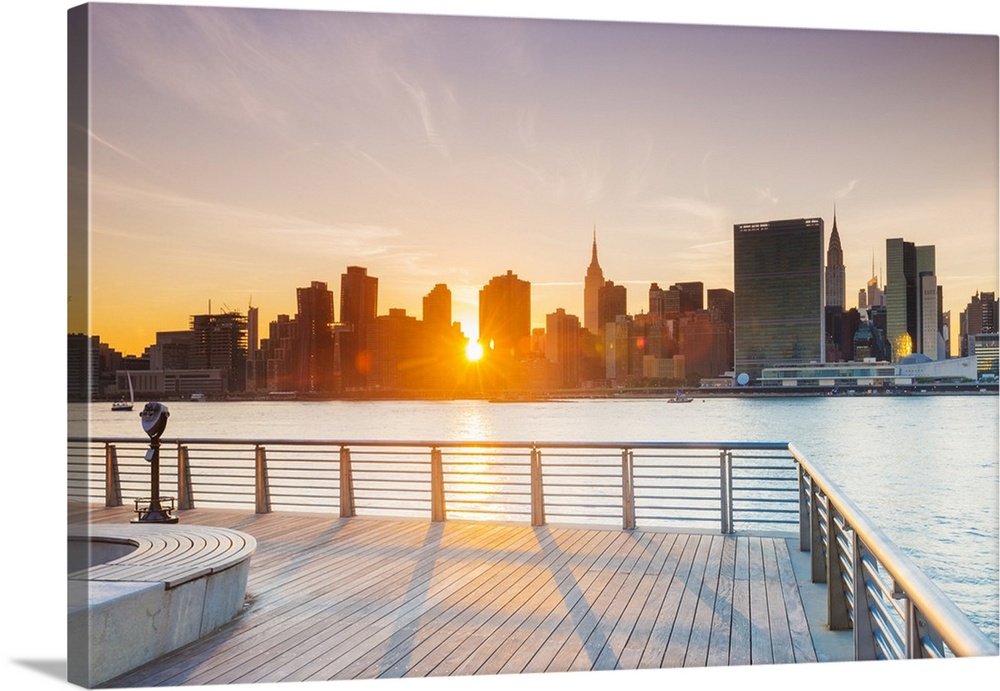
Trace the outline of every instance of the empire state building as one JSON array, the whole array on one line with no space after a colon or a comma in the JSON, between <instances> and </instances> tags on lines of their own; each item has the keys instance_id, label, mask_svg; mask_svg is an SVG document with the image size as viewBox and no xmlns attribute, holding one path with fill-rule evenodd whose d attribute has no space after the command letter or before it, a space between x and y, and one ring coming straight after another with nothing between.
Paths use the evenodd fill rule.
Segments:
<instances>
[{"instance_id":1,"label":"empire state building","mask_svg":"<svg viewBox=\"0 0 1000 691\"><path fill-rule=\"evenodd\" d=\"M602 270L598 262L596 238L596 227L595 225L592 252L592 259L587 271L585 279L584 310L584 327L595 335L601 334L601 326L598 319L599 307L598 293L605 282Z\"/></svg>"}]
</instances>

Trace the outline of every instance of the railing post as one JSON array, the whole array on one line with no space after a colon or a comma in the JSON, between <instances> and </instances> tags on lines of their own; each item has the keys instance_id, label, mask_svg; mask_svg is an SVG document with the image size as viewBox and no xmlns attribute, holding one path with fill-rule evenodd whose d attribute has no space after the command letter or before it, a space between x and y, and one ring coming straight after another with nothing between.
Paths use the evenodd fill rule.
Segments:
<instances>
[{"instance_id":1,"label":"railing post","mask_svg":"<svg viewBox=\"0 0 1000 691\"><path fill-rule=\"evenodd\" d=\"M799 537L800 551L804 552L809 551L811 546L810 537L811 532L810 527L810 507L809 481L807 478L806 472L802 465L796 462L798 473L799 529Z\"/></svg>"},{"instance_id":2,"label":"railing post","mask_svg":"<svg viewBox=\"0 0 1000 691\"><path fill-rule=\"evenodd\" d=\"M446 505L444 485L444 478L442 456L441 450L437 448L432 448L431 453L431 504L432 522L442 522L446 520Z\"/></svg>"},{"instance_id":3,"label":"railing post","mask_svg":"<svg viewBox=\"0 0 1000 691\"><path fill-rule=\"evenodd\" d=\"M634 462L633 451L625 448L622 452L622 486L623 530L633 530L636 526L634 486Z\"/></svg>"},{"instance_id":4,"label":"railing post","mask_svg":"<svg viewBox=\"0 0 1000 691\"><path fill-rule=\"evenodd\" d=\"M177 508L180 510L194 509L193 490L188 449L186 445L178 444L178 499Z\"/></svg>"},{"instance_id":5,"label":"railing post","mask_svg":"<svg viewBox=\"0 0 1000 691\"><path fill-rule=\"evenodd\" d=\"M351 460L350 451L347 447L341 447L340 452L340 516L346 518L355 516L355 502Z\"/></svg>"},{"instance_id":6,"label":"railing post","mask_svg":"<svg viewBox=\"0 0 1000 691\"><path fill-rule=\"evenodd\" d=\"M898 588L894 582L894 590L893 597L906 598L905 610L906 616L904 624L905 628L905 643L906 649L905 654L908 659L918 659L926 656L923 643L924 639L928 639L928 644L943 656L944 646L942 638L933 628L927 625L926 618L922 616L920 611L911 598L907 597L902 591L897 594Z\"/></svg>"},{"instance_id":7,"label":"railing post","mask_svg":"<svg viewBox=\"0 0 1000 691\"><path fill-rule=\"evenodd\" d=\"M105 507L118 507L123 505L121 484L115 444L105 444Z\"/></svg>"},{"instance_id":8,"label":"railing post","mask_svg":"<svg viewBox=\"0 0 1000 691\"><path fill-rule=\"evenodd\" d=\"M731 534L733 530L732 472L732 452L729 450L720 450L720 506L721 528L722 534Z\"/></svg>"},{"instance_id":9,"label":"railing post","mask_svg":"<svg viewBox=\"0 0 1000 691\"><path fill-rule=\"evenodd\" d=\"M540 449L533 446L531 450L530 463L531 505L531 518L532 526L541 526L545 525L545 513L542 470Z\"/></svg>"},{"instance_id":10,"label":"railing post","mask_svg":"<svg viewBox=\"0 0 1000 691\"><path fill-rule=\"evenodd\" d=\"M266 452L264 446L258 445L255 448L255 510L258 514L271 512L269 485L266 460Z\"/></svg>"},{"instance_id":11,"label":"railing post","mask_svg":"<svg viewBox=\"0 0 1000 691\"><path fill-rule=\"evenodd\" d=\"M853 537L852 546L853 556L854 614L853 619L855 660L860 661L877 659L877 649L874 633L865 566L866 548L857 530L853 530Z\"/></svg>"},{"instance_id":12,"label":"railing post","mask_svg":"<svg viewBox=\"0 0 1000 691\"><path fill-rule=\"evenodd\" d=\"M824 552L823 535L821 519L819 490L816 481L810 477L809 488L809 505L810 517L809 521L811 562L811 579L813 583L827 583L827 578L826 562L824 558Z\"/></svg>"},{"instance_id":13,"label":"railing post","mask_svg":"<svg viewBox=\"0 0 1000 691\"><path fill-rule=\"evenodd\" d=\"M827 574L828 624L831 630L849 630L852 626L848 610L848 602L841 560L843 549L840 542L840 536L844 534L836 518L834 506L830 505L828 511Z\"/></svg>"}]
</instances>

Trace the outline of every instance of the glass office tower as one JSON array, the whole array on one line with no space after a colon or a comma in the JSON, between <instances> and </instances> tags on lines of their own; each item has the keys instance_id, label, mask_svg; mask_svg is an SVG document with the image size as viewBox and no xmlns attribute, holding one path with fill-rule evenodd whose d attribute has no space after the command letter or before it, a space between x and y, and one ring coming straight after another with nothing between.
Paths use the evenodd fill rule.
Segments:
<instances>
[{"instance_id":1,"label":"glass office tower","mask_svg":"<svg viewBox=\"0 0 1000 691\"><path fill-rule=\"evenodd\" d=\"M783 364L805 364L825 361L824 288L824 224L821 218L810 218L734 225L734 367L737 374L747 373L753 381L758 379L763 368Z\"/></svg>"}]
</instances>

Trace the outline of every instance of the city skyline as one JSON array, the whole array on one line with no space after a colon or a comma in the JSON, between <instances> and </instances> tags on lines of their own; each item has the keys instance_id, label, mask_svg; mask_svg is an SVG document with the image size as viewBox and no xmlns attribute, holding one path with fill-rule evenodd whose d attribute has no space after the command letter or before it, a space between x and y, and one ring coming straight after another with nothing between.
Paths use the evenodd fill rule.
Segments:
<instances>
[{"instance_id":1,"label":"city skyline","mask_svg":"<svg viewBox=\"0 0 1000 691\"><path fill-rule=\"evenodd\" d=\"M560 308L583 318L584 279L595 227L604 277L628 288L629 313L644 311L648 285L700 280L708 287L733 288L733 224L821 216L830 229L835 208L844 251L848 307L868 279L873 261L885 281L885 238L898 237L936 246L946 309L958 313L976 291L996 289L996 37L550 20L98 5L91 30L91 332L128 354L138 354L162 330L180 328L206 305L244 311L252 300L264 323L294 311L294 288L317 279L334 285L344 266L361 265L380 278L379 314L396 307L420 316L422 298L438 282L450 286L454 318L471 338L477 335L478 291L491 277L511 270L532 284L532 327Z\"/></svg>"}]
</instances>

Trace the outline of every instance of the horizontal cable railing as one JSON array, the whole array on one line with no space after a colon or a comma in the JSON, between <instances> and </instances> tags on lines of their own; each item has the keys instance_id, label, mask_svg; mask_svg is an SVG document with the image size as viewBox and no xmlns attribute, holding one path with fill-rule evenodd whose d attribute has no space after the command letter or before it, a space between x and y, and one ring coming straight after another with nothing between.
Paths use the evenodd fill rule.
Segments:
<instances>
[{"instance_id":1,"label":"horizontal cable railing","mask_svg":"<svg viewBox=\"0 0 1000 691\"><path fill-rule=\"evenodd\" d=\"M345 517L370 516L513 521L541 525L554 523L739 533L798 534L801 551L811 552L812 580L827 583L828 623L831 629L853 629L856 659L997 655L997 647L834 485L790 444L762 442L495 442L241 439L162 439L165 463L160 466L160 492L176 498L179 511L196 507L325 512ZM149 441L137 438L69 438L68 500L117 506L148 493L151 470L145 456Z\"/></svg>"},{"instance_id":2,"label":"horizontal cable railing","mask_svg":"<svg viewBox=\"0 0 1000 691\"><path fill-rule=\"evenodd\" d=\"M812 581L827 583L828 625L835 630L853 630L855 660L969 656L996 656L999 647L975 625L845 494L791 444L788 448L799 467L800 521L800 547L812 554Z\"/></svg>"}]
</instances>

